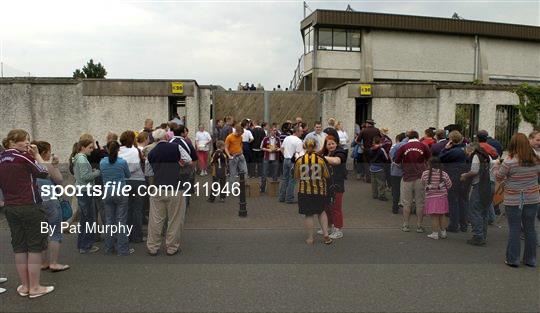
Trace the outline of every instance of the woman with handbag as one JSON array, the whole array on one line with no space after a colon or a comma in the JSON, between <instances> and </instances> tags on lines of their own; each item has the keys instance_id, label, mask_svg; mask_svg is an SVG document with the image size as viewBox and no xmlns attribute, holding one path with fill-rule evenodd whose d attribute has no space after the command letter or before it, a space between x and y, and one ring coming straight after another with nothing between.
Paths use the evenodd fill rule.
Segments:
<instances>
[{"instance_id":1,"label":"woman with handbag","mask_svg":"<svg viewBox=\"0 0 540 313\"><path fill-rule=\"evenodd\" d=\"M61 223L63 219L61 206L59 199L53 199L44 192L44 187L47 186L48 190L52 190L53 186L62 184L63 178L61 173L58 168L59 159L51 153L51 147L50 143L43 141L34 141L31 143L36 145L39 153L45 162L44 164L49 173L49 178L37 178L37 182L41 195L46 213L46 217L49 227L53 227L49 237L48 249L42 252L42 262L41 269L46 270L48 269L52 272L58 272L68 270L71 266L58 263L58 258L63 237L61 230Z\"/></svg>"},{"instance_id":2,"label":"woman with handbag","mask_svg":"<svg viewBox=\"0 0 540 313\"><path fill-rule=\"evenodd\" d=\"M338 139L330 135L325 138L324 146L320 153L329 164L330 177L328 185L329 198L330 200L325 209L328 219L330 238L335 239L343 238L342 226L343 228L343 217L342 206L346 172L346 166L347 154L339 145Z\"/></svg>"},{"instance_id":3,"label":"woman with handbag","mask_svg":"<svg viewBox=\"0 0 540 313\"><path fill-rule=\"evenodd\" d=\"M497 181L504 183L504 202L509 228L509 235L507 247L505 264L511 267L518 267L520 263L520 238L521 226L522 224L525 238L525 247L523 257L523 264L532 267L536 267L537 241L535 226L535 219L539 206L540 200L538 178L540 171L540 159L531 147L529 142L527 136L521 133L517 133L511 139L508 148L508 156L499 167L499 162L495 163L494 171Z\"/></svg>"}]
</instances>

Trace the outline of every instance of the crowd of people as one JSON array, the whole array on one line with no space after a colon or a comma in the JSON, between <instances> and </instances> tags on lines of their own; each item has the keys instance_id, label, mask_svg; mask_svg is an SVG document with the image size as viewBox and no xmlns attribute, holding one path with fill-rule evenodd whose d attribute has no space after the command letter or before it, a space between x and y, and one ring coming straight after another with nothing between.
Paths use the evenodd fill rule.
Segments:
<instances>
[{"instance_id":1,"label":"crowd of people","mask_svg":"<svg viewBox=\"0 0 540 313\"><path fill-rule=\"evenodd\" d=\"M241 84L243 83L239 82L237 87L237 91L265 91L264 86L262 86L259 82L256 87L252 82L251 84L249 83ZM273 91L284 91L284 89L278 84L277 86L273 88ZM285 91L287 91L290 89L286 88L285 87ZM231 90L230 87L229 90Z\"/></svg>"},{"instance_id":2,"label":"crowd of people","mask_svg":"<svg viewBox=\"0 0 540 313\"><path fill-rule=\"evenodd\" d=\"M359 179L371 184L372 196L375 201L387 201L392 198L391 213L403 215L402 231L410 232L410 217L416 214L416 233L424 233L423 216L429 214L432 224L429 239L447 239L449 233L466 232L472 225L472 237L466 243L478 246L486 245L488 226L501 211L492 197L504 185L504 201L509 229L506 264L516 268L520 263L520 235L525 239L525 250L522 260L525 265L535 267L537 243L534 218L539 218L540 134L537 130L528 136L518 132L511 139L504 159L502 145L482 130L473 138L464 138L457 125L450 125L445 129L426 128L423 136L413 129L396 135L394 142L388 135L388 129L375 127L375 121L369 118L362 126L356 125L354 136L349 137L341 122L331 118L324 123L315 121L310 130L301 117L279 124L247 119L239 121L229 116L215 121L211 134L200 124L192 142L187 126L174 120L154 128L153 121L147 118L141 131L128 130L119 135L109 131L103 146L90 134L82 134L74 145L69 161L69 169L75 180L75 185L85 192L77 194L80 230L77 234L77 247L82 254L99 252L96 240L104 240L104 253L128 256L134 252L133 244L145 242L148 255L157 256L163 247L167 256L180 253L183 224L190 198L172 193L149 197L135 192L124 195L111 192L100 198L91 195L94 186L127 186L139 191L141 186L157 186L169 189L195 183L197 176L212 175L212 182L220 186L218 194L211 193L207 200L225 202L228 195L222 191L226 185L236 183L240 174L259 181L260 192L267 193L268 179L279 182L278 201L297 205L299 214L303 215L307 235L306 244L315 244L314 221L318 219L323 244L330 244L344 236L343 200L348 172L346 165L349 157L354 159L354 171ZM54 148L47 141L33 141L25 130L13 129L2 142L5 151L0 151L0 189L3 195L0 205L4 206L12 237L12 244L21 285L16 290L21 296L38 297L53 292L54 286L40 286L40 271L59 272L71 267L58 261L63 236L59 225L63 220L60 200L42 195L43 187L63 184L64 178L58 167L59 159L53 154ZM85 224L119 225L122 231L105 233L103 237L89 231ZM50 234L39 231L43 220L53 226ZM143 224L148 225L145 237Z\"/></svg>"}]
</instances>

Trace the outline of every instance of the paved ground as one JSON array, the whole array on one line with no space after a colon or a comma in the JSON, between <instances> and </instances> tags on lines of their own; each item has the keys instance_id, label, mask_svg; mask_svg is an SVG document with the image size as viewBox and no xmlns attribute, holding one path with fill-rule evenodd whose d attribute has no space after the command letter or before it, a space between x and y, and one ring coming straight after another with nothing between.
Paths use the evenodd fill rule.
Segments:
<instances>
[{"instance_id":1,"label":"paved ground","mask_svg":"<svg viewBox=\"0 0 540 313\"><path fill-rule=\"evenodd\" d=\"M53 284L58 288L53 295L33 300L21 298L15 294L16 275L9 243L9 231L0 228L0 270L11 280L4 285L10 290L0 297L0 312L172 312L176 311L189 312L360 312L540 312L540 277L537 269L526 268L510 269L503 264L507 229L491 226L488 247L473 247L463 244L470 234L452 234L448 240L433 241L420 234L399 232L400 218L390 213L389 204L373 202L369 196L369 185L349 180L345 200L346 236L329 247L318 242L314 247L306 247L296 205L278 204L276 200L266 196L248 200L248 218L237 218L237 201L228 200L227 205L208 204L202 199L195 199L188 214L182 254L171 257L164 256L150 257L144 253L144 244L135 245L135 255L128 257L116 257L100 254L83 256L76 253L74 236L67 236L61 259L74 267L67 272L43 274L43 282Z\"/></svg>"}]
</instances>

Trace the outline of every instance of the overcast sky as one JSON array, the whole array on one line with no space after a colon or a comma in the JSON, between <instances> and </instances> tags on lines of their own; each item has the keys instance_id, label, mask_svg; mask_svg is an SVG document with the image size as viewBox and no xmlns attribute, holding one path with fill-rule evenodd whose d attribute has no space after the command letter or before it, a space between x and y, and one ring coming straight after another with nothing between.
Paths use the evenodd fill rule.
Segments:
<instances>
[{"instance_id":1,"label":"overcast sky","mask_svg":"<svg viewBox=\"0 0 540 313\"><path fill-rule=\"evenodd\" d=\"M195 79L200 84L215 84L234 89L239 82L262 83L268 90L278 84L288 86L299 57L303 50L299 24L303 17L302 1L73 1L22 1L1 0L0 5L0 39L3 45L4 76L20 76L24 75L70 77L75 69L81 67L91 58L105 65L110 78ZM345 9L349 3L355 11L377 12L444 17L451 17L454 12L467 19L534 25L540 26L540 1L432 1L426 0L408 1L306 1L311 9Z\"/></svg>"}]
</instances>

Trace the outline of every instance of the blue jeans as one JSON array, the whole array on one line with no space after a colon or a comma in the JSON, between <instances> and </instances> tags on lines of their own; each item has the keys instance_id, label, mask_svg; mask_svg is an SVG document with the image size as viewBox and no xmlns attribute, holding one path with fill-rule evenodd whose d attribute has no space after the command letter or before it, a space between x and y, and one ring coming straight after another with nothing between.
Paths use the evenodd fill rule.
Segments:
<instances>
[{"instance_id":1,"label":"blue jeans","mask_svg":"<svg viewBox=\"0 0 540 313\"><path fill-rule=\"evenodd\" d=\"M235 156L231 159L229 159L229 171L230 175L229 177L229 181L231 185L235 182L237 178L236 177L241 173L243 173L247 175L247 167L246 160L244 156L245 155L236 155L238 156Z\"/></svg>"},{"instance_id":2,"label":"blue jeans","mask_svg":"<svg viewBox=\"0 0 540 313\"><path fill-rule=\"evenodd\" d=\"M78 204L80 212L80 231L77 238L77 248L82 250L87 251L92 247L96 240L95 234L87 232L87 226L92 228L94 223L96 223L96 213L94 205L94 198L86 194L86 191L83 190L82 195L77 197Z\"/></svg>"},{"instance_id":3,"label":"blue jeans","mask_svg":"<svg viewBox=\"0 0 540 313\"><path fill-rule=\"evenodd\" d=\"M277 181L278 170L279 160L264 160L263 163L263 169L261 177L261 185L260 189L263 193L266 189L266 178L271 176L273 181Z\"/></svg>"},{"instance_id":4,"label":"blue jeans","mask_svg":"<svg viewBox=\"0 0 540 313\"><path fill-rule=\"evenodd\" d=\"M280 187L279 194L279 202L294 202L295 179L294 181L293 171L294 165L290 158L285 158L283 164L283 168L282 183Z\"/></svg>"},{"instance_id":5,"label":"blue jeans","mask_svg":"<svg viewBox=\"0 0 540 313\"><path fill-rule=\"evenodd\" d=\"M511 264L519 265L521 248L520 236L521 232L521 225L523 225L523 230L525 237L525 246L523 258L524 263L532 266L536 266L536 260L537 238L535 227L535 219L540 204L526 204L522 206L505 206L509 229L509 234L506 255L506 261Z\"/></svg>"},{"instance_id":6,"label":"blue jeans","mask_svg":"<svg viewBox=\"0 0 540 313\"><path fill-rule=\"evenodd\" d=\"M474 236L486 240L487 236L488 218L491 201L486 205L482 205L481 199L480 188L479 183L472 186L470 198L469 218L472 226L472 231ZM491 199L492 195L486 195Z\"/></svg>"},{"instance_id":7,"label":"blue jeans","mask_svg":"<svg viewBox=\"0 0 540 313\"><path fill-rule=\"evenodd\" d=\"M127 180L126 183L132 187L131 189L132 191L129 197L128 204L128 209L127 224L134 227L133 228L129 239L133 242L142 242L143 238L142 226L143 218L144 197L140 195L137 191L139 186L147 184L145 181L133 180Z\"/></svg>"},{"instance_id":8,"label":"blue jeans","mask_svg":"<svg viewBox=\"0 0 540 313\"><path fill-rule=\"evenodd\" d=\"M449 190L448 194L449 206L449 215L450 219L448 229L455 230L459 230L460 226L467 226L467 198L466 196L467 192L466 187L462 185L458 178L452 180L452 186Z\"/></svg>"},{"instance_id":9,"label":"blue jeans","mask_svg":"<svg viewBox=\"0 0 540 313\"><path fill-rule=\"evenodd\" d=\"M107 196L104 200L106 219L106 225L127 225L128 213L128 197L120 196ZM126 232L122 232L120 228L117 234L107 233L105 239L105 253L112 253L115 247L115 238L116 240L116 250L119 255L129 255L129 240Z\"/></svg>"}]
</instances>

